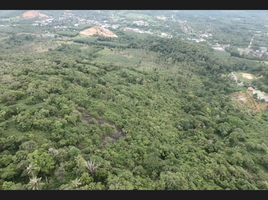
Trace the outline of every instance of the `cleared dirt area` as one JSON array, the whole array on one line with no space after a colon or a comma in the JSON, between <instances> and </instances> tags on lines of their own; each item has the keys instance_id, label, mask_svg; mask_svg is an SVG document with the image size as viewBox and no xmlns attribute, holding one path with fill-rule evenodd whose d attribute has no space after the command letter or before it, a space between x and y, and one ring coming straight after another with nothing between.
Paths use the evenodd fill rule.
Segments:
<instances>
[{"instance_id":1,"label":"cleared dirt area","mask_svg":"<svg viewBox=\"0 0 268 200\"><path fill-rule=\"evenodd\" d=\"M108 135L104 135L101 142L103 146L104 147L100 148L98 149L103 149L107 143L108 144L111 143L111 144L117 141L121 137L125 136L125 134L121 128L116 127L115 124L107 120L100 118L94 118L98 121L99 125L104 124L102 123L106 123L112 126L115 126L116 129L116 132ZM83 117L83 120L87 121L87 123L90 123L90 120L95 117L88 116L87 117Z\"/></svg>"},{"instance_id":2,"label":"cleared dirt area","mask_svg":"<svg viewBox=\"0 0 268 200\"><path fill-rule=\"evenodd\" d=\"M36 50L36 52L41 53L49 51L48 49L40 49Z\"/></svg>"},{"instance_id":3,"label":"cleared dirt area","mask_svg":"<svg viewBox=\"0 0 268 200\"><path fill-rule=\"evenodd\" d=\"M48 16L39 12L34 10L29 10L31 11L25 11L27 12L23 13L22 17L25 18L30 18L41 17L50 18Z\"/></svg>"},{"instance_id":4,"label":"cleared dirt area","mask_svg":"<svg viewBox=\"0 0 268 200\"><path fill-rule=\"evenodd\" d=\"M86 36L91 36L95 34L97 35L101 35L105 37L117 37L117 35L116 35L112 32L109 30L99 26L94 26L94 27L81 31L80 34Z\"/></svg>"},{"instance_id":5,"label":"cleared dirt area","mask_svg":"<svg viewBox=\"0 0 268 200\"><path fill-rule=\"evenodd\" d=\"M243 77L248 79L252 79L257 78L251 74L246 73L242 73L242 75Z\"/></svg>"},{"instance_id":6,"label":"cleared dirt area","mask_svg":"<svg viewBox=\"0 0 268 200\"><path fill-rule=\"evenodd\" d=\"M252 91L248 91L244 92L245 91L240 91L238 92L232 93L228 95L233 101L237 102L247 108L249 111L258 112L265 110L267 107L267 103L265 102L257 101L253 96L253 95Z\"/></svg>"},{"instance_id":7,"label":"cleared dirt area","mask_svg":"<svg viewBox=\"0 0 268 200\"><path fill-rule=\"evenodd\" d=\"M156 18L160 20L162 20L166 21L167 18L164 16L157 16Z\"/></svg>"}]
</instances>

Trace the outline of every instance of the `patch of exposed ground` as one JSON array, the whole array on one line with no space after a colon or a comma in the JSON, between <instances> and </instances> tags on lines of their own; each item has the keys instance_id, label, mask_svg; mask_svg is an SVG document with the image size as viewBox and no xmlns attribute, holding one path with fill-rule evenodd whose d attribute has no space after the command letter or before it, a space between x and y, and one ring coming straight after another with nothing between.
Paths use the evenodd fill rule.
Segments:
<instances>
[{"instance_id":1,"label":"patch of exposed ground","mask_svg":"<svg viewBox=\"0 0 268 200\"><path fill-rule=\"evenodd\" d=\"M105 145L110 143L111 144L117 141L121 137L125 136L125 134L121 128L116 127L114 123L104 119L100 118L96 118L89 116L85 117L83 117L83 121L84 120L88 123L90 123L90 120L93 118L97 120L99 124L100 125L104 123L106 123L110 125L115 127L116 128L116 132L113 133L108 135L104 135L101 142L103 146L104 147L98 149L102 149L106 146Z\"/></svg>"},{"instance_id":2,"label":"patch of exposed ground","mask_svg":"<svg viewBox=\"0 0 268 200\"><path fill-rule=\"evenodd\" d=\"M258 112L265 110L267 108L267 104L266 102L262 102L254 98L253 95L252 91L240 91L233 93L229 94L229 96L233 101L238 102L238 106L239 104L241 105L249 110L249 111Z\"/></svg>"},{"instance_id":3,"label":"patch of exposed ground","mask_svg":"<svg viewBox=\"0 0 268 200\"><path fill-rule=\"evenodd\" d=\"M156 16L157 19L166 21L167 18L164 16Z\"/></svg>"},{"instance_id":4,"label":"patch of exposed ground","mask_svg":"<svg viewBox=\"0 0 268 200\"><path fill-rule=\"evenodd\" d=\"M36 52L41 53L49 51L48 49L37 49Z\"/></svg>"},{"instance_id":5,"label":"patch of exposed ground","mask_svg":"<svg viewBox=\"0 0 268 200\"><path fill-rule=\"evenodd\" d=\"M251 74L246 73L242 73L243 78L252 79L257 78Z\"/></svg>"},{"instance_id":6,"label":"patch of exposed ground","mask_svg":"<svg viewBox=\"0 0 268 200\"><path fill-rule=\"evenodd\" d=\"M31 11L25 11L27 12L23 13L22 17L25 18L33 18L38 17L41 18L39 17L43 18L41 17L50 18L48 16L39 12L34 10L29 10Z\"/></svg>"},{"instance_id":7,"label":"patch of exposed ground","mask_svg":"<svg viewBox=\"0 0 268 200\"><path fill-rule=\"evenodd\" d=\"M112 32L109 30L99 26L94 26L94 27L87 29L84 30L79 33L82 35L87 36L91 36L95 34L96 35L101 35L107 37L117 37L117 35L116 35Z\"/></svg>"}]
</instances>

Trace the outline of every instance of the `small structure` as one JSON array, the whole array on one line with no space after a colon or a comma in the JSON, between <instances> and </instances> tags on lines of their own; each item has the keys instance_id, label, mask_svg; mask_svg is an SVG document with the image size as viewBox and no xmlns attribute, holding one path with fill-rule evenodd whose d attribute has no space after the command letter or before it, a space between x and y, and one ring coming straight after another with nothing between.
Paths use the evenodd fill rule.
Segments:
<instances>
[{"instance_id":1,"label":"small structure","mask_svg":"<svg viewBox=\"0 0 268 200\"><path fill-rule=\"evenodd\" d=\"M260 47L260 50L266 52L267 52L267 47Z\"/></svg>"},{"instance_id":2,"label":"small structure","mask_svg":"<svg viewBox=\"0 0 268 200\"><path fill-rule=\"evenodd\" d=\"M167 34L165 33L161 33L161 37L167 37Z\"/></svg>"},{"instance_id":3,"label":"small structure","mask_svg":"<svg viewBox=\"0 0 268 200\"><path fill-rule=\"evenodd\" d=\"M115 25L110 26L114 29L116 29L121 25L117 24Z\"/></svg>"},{"instance_id":4,"label":"small structure","mask_svg":"<svg viewBox=\"0 0 268 200\"><path fill-rule=\"evenodd\" d=\"M253 94L257 94L257 99L262 100L260 99L264 99L265 96L263 95L261 91L257 90L255 90L254 89Z\"/></svg>"},{"instance_id":5,"label":"small structure","mask_svg":"<svg viewBox=\"0 0 268 200\"><path fill-rule=\"evenodd\" d=\"M145 22L141 20L139 21L134 21L133 24L135 24L139 26L148 26L148 22Z\"/></svg>"},{"instance_id":6,"label":"small structure","mask_svg":"<svg viewBox=\"0 0 268 200\"><path fill-rule=\"evenodd\" d=\"M239 82L241 83L237 83L238 86L244 86L243 82Z\"/></svg>"},{"instance_id":7,"label":"small structure","mask_svg":"<svg viewBox=\"0 0 268 200\"><path fill-rule=\"evenodd\" d=\"M48 33L47 37L53 37L54 39L54 35L49 35Z\"/></svg>"},{"instance_id":8,"label":"small structure","mask_svg":"<svg viewBox=\"0 0 268 200\"><path fill-rule=\"evenodd\" d=\"M254 91L254 88L250 87L248 87L248 90L253 91Z\"/></svg>"}]
</instances>

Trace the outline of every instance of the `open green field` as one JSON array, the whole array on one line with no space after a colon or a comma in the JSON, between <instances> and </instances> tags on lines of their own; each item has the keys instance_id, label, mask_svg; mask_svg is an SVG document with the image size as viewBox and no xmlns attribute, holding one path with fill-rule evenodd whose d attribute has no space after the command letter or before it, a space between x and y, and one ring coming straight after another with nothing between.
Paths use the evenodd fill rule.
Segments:
<instances>
[{"instance_id":1,"label":"open green field","mask_svg":"<svg viewBox=\"0 0 268 200\"><path fill-rule=\"evenodd\" d=\"M0 21L9 22L14 21L12 22L19 21L19 19L15 17L11 17L9 18L4 18L0 19Z\"/></svg>"},{"instance_id":2,"label":"open green field","mask_svg":"<svg viewBox=\"0 0 268 200\"><path fill-rule=\"evenodd\" d=\"M128 13L124 16L128 19L137 20L137 21L140 20L145 20L149 22L150 23L156 23L156 22L153 17L145 14L133 13Z\"/></svg>"},{"instance_id":3,"label":"open green field","mask_svg":"<svg viewBox=\"0 0 268 200\"><path fill-rule=\"evenodd\" d=\"M238 81L240 81L244 83L244 84L251 85L253 80L257 78L253 75L251 75L255 78L253 79L248 79L244 77L243 78L243 73L247 73L248 72L237 71L236 72L232 72L237 76Z\"/></svg>"}]
</instances>

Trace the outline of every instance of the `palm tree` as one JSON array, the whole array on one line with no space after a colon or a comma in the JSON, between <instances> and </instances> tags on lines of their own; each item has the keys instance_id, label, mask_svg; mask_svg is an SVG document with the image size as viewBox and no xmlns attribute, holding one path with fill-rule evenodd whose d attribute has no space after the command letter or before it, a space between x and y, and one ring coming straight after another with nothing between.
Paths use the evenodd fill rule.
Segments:
<instances>
[{"instance_id":1,"label":"palm tree","mask_svg":"<svg viewBox=\"0 0 268 200\"><path fill-rule=\"evenodd\" d=\"M33 190L41 190L41 189L44 184L45 183L40 182L42 178L43 177L37 178L36 176L34 177L33 177L27 185L27 188Z\"/></svg>"},{"instance_id":2,"label":"palm tree","mask_svg":"<svg viewBox=\"0 0 268 200\"><path fill-rule=\"evenodd\" d=\"M100 165L101 164L95 164L95 163L94 159L93 161L85 161L85 165L90 172L92 176L93 179L94 177L94 173Z\"/></svg>"},{"instance_id":3,"label":"palm tree","mask_svg":"<svg viewBox=\"0 0 268 200\"><path fill-rule=\"evenodd\" d=\"M78 188L82 183L79 181L81 180L76 178L73 182L72 180L72 185L74 188Z\"/></svg>"},{"instance_id":4,"label":"palm tree","mask_svg":"<svg viewBox=\"0 0 268 200\"><path fill-rule=\"evenodd\" d=\"M31 174L32 176L33 178L34 176L34 172L37 168L37 165L35 164L29 164L29 165L26 170L28 175Z\"/></svg>"}]
</instances>

